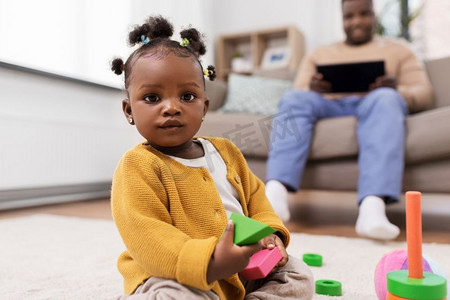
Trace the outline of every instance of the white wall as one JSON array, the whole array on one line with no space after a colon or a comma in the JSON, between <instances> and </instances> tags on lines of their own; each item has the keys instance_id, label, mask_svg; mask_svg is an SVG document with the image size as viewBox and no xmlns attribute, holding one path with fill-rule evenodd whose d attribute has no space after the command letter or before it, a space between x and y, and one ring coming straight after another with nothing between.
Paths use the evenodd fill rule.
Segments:
<instances>
[{"instance_id":1,"label":"white wall","mask_svg":"<svg viewBox=\"0 0 450 300\"><path fill-rule=\"evenodd\" d=\"M307 52L318 46L331 43L343 39L341 0L280 0L276 1L268 0L228 0L226 1L212 1L212 24L214 38L222 34L281 26L293 24L304 33ZM413 47L419 56L425 59L432 59L450 55L450 36L447 31L450 24L450 0L435 0L431 1L419 0L409 0L410 13L420 11L419 17L410 24L410 31ZM395 36L400 33L399 13L400 15L399 0L373 0L376 15L387 29L388 35Z\"/></svg>"},{"instance_id":2,"label":"white wall","mask_svg":"<svg viewBox=\"0 0 450 300\"><path fill-rule=\"evenodd\" d=\"M340 0L247 0L243 1L233 0L222 1L216 0L135 0L131 1L115 0L42 0L38 1L22 0L0 0L0 60L46 71L118 87L122 86L121 78L113 74L110 70L109 63L114 56L126 58L132 50L127 44L127 33L134 24L140 24L150 15L163 15L173 23L177 32L173 39L179 39L178 33L181 28L191 25L197 28L206 35L208 52L202 60L205 65L214 63L214 43L219 34L295 24L305 35L307 49L339 39L342 35L340 16Z\"/></svg>"},{"instance_id":3,"label":"white wall","mask_svg":"<svg viewBox=\"0 0 450 300\"><path fill-rule=\"evenodd\" d=\"M24 0L0 0L0 60L73 77L118 87L122 86L121 78L114 75L109 69L109 62L115 56L126 58L132 49L127 46L127 33L132 25L141 23L150 15L160 14L170 19L178 32L181 27L191 24L206 34L208 51L203 60L204 64L214 63L214 46L217 36L221 34L289 25L296 25L304 33L307 52L317 46L343 39L341 12L341 0L225 0L134 0L130 1L116 0L42 0L38 1ZM435 16L442 12L441 20L448 20L448 0L435 0L432 7L428 5L422 15L428 19L420 22L419 29L424 27L428 28L423 37L416 38L416 42L421 40L427 45L419 45L426 56L437 55L448 55L448 41L445 29L446 22L436 22ZM396 0L374 0L376 12L384 14L383 21L388 25L395 27L398 11L395 7L389 12L385 12L386 5ZM425 0L410 0L411 8L416 9Z\"/></svg>"},{"instance_id":4,"label":"white wall","mask_svg":"<svg viewBox=\"0 0 450 300\"><path fill-rule=\"evenodd\" d=\"M421 38L422 42L422 51L425 57L431 59L446 57L450 56L450 34L448 31L450 27L450 0L434 0L432 1L427 1L424 6L422 11L417 21L412 24L412 32L416 31Z\"/></svg>"},{"instance_id":5,"label":"white wall","mask_svg":"<svg viewBox=\"0 0 450 300\"><path fill-rule=\"evenodd\" d=\"M257 29L261 29L289 25L295 25L304 34L306 43L306 50L308 51L319 45L327 44L343 38L341 14L341 0L280 0L276 1L270 0L228 0L226 1L213 1L212 14L212 27L216 37L221 34Z\"/></svg>"},{"instance_id":6,"label":"white wall","mask_svg":"<svg viewBox=\"0 0 450 300\"><path fill-rule=\"evenodd\" d=\"M0 197L2 191L8 190L67 185L79 185L102 182L110 182L118 161L125 151L143 139L136 134L136 129L128 124L122 112L121 104L124 94L120 90L18 69L8 68L0 65L0 137L1 142L0 153Z\"/></svg>"}]
</instances>

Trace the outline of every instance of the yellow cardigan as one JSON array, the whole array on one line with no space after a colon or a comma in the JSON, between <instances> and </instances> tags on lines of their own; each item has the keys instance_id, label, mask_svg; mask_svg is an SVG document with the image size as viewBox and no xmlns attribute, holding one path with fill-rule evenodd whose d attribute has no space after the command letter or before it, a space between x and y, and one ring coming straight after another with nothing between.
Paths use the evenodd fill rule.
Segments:
<instances>
[{"instance_id":1,"label":"yellow cardigan","mask_svg":"<svg viewBox=\"0 0 450 300\"><path fill-rule=\"evenodd\" d=\"M189 168L143 142L129 151L122 158L114 174L111 200L113 217L127 250L122 253L118 260L118 268L124 278L124 289L126 294L130 294L150 277L155 276L173 279L183 284L203 290L213 290L223 299L244 299L245 290L237 275L208 284L206 278L208 264L215 247L227 223L227 215L211 175L205 168ZM279 232L286 246L289 242L289 233L275 213L265 195L264 184L250 171L242 154L234 144L223 138L204 138L209 140L219 152L227 167L227 179L236 188L245 215L271 226Z\"/></svg>"}]
</instances>

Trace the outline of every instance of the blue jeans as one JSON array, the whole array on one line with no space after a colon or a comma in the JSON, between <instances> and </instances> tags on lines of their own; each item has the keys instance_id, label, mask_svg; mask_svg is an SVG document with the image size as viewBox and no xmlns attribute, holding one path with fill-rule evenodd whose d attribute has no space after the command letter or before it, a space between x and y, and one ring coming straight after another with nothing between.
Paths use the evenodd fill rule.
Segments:
<instances>
[{"instance_id":1,"label":"blue jeans","mask_svg":"<svg viewBox=\"0 0 450 300\"><path fill-rule=\"evenodd\" d=\"M401 191L402 177L404 165L405 127L405 118L408 113L408 108L403 98L396 90L389 88L379 88L372 91L363 97L357 96L350 96L335 100L327 100L319 93L308 91L295 90L287 92L283 95L278 106L278 112L273 121L272 125L271 148L268 159L267 180L278 180L294 191L298 190L307 159L315 122L324 118L347 116L355 116L358 120L357 134L359 147L358 163L359 167L358 192L358 204L365 197L370 195L385 196L388 202L397 202ZM280 127L284 127L285 132L280 134ZM286 134L286 128L291 129Z\"/></svg>"}]
</instances>

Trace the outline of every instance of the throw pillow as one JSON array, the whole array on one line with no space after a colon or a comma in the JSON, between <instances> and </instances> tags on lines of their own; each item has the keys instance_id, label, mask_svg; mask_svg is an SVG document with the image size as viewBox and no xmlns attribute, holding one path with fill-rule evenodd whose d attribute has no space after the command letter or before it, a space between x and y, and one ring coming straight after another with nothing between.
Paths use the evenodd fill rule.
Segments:
<instances>
[{"instance_id":1,"label":"throw pillow","mask_svg":"<svg viewBox=\"0 0 450 300\"><path fill-rule=\"evenodd\" d=\"M228 78L228 90L224 105L221 110L223 112L237 112L270 116L277 113L277 105L283 93L292 88L292 81L273 79L256 76L249 76L237 74L230 74Z\"/></svg>"}]
</instances>

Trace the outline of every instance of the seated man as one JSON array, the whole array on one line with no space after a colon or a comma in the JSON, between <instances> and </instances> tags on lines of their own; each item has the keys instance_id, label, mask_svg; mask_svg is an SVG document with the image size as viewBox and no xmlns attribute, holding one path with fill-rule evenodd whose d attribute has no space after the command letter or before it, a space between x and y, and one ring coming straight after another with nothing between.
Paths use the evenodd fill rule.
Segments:
<instances>
[{"instance_id":1,"label":"seated man","mask_svg":"<svg viewBox=\"0 0 450 300\"><path fill-rule=\"evenodd\" d=\"M317 49L305 57L301 64L294 85L295 89L284 94L279 104L279 113L273 122L295 122L301 137L289 135L278 137L273 133L268 162L266 193L276 212L285 221L290 218L287 199L287 191L298 191L311 142L314 123L320 119L351 115L358 118L357 136L359 145L359 171L358 194L359 214L356 224L356 230L359 235L371 238L388 240L396 238L400 232L398 227L390 223L385 214L385 204L398 202L401 191L402 176L404 165L405 117L408 113L426 109L431 105L432 91L430 83L421 63L403 40L374 36L376 21L371 0L342 0L344 30L346 35L345 41ZM323 79L323 75L316 71L316 65L372 61L383 60L385 65L385 75L377 78L369 87L369 91L365 93L343 94L330 94L331 84Z\"/></svg>"}]
</instances>

